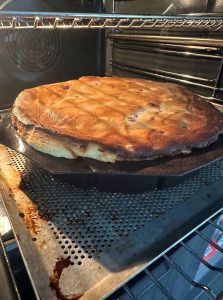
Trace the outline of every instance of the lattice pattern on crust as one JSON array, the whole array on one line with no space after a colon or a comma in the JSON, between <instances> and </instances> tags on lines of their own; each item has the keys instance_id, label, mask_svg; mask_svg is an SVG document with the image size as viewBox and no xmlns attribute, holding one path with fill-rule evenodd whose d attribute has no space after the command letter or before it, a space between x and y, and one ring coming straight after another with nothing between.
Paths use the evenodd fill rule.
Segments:
<instances>
[{"instance_id":1,"label":"lattice pattern on crust","mask_svg":"<svg viewBox=\"0 0 223 300\"><path fill-rule=\"evenodd\" d=\"M197 95L178 85L170 83L162 83L140 79L108 77L85 76L80 79L37 87L23 91L16 99L13 110L14 122L20 132L28 142L32 138L37 137L33 143L41 151L45 144L55 142L55 147L68 149L71 144L70 152L74 152L74 156L86 156L91 152L97 151L116 155L116 159L120 160L152 158L187 151L194 147L204 147L216 140L223 131L223 114L213 106ZM75 145L78 145L78 155L75 151ZM61 141L58 147L55 141ZM215 116L210 119L210 115ZM99 146L96 150L95 145Z\"/></svg>"}]
</instances>

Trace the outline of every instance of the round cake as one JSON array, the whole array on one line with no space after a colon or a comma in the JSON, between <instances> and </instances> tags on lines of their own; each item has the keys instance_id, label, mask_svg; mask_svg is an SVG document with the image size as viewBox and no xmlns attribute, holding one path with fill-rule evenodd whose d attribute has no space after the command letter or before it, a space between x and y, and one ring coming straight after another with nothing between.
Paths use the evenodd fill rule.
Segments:
<instances>
[{"instance_id":1,"label":"round cake","mask_svg":"<svg viewBox=\"0 0 223 300\"><path fill-rule=\"evenodd\" d=\"M195 148L203 148L216 141L219 135L223 133L223 114L211 104L199 96L180 85L133 78L105 77L86 76L76 80L72 80L65 82L50 84L24 90L19 94L14 103L12 111L12 123L23 140L39 151L58 157L63 157L71 159L79 157L86 157L105 162L126 161L147 160L184 153L189 153Z\"/></svg>"}]
</instances>

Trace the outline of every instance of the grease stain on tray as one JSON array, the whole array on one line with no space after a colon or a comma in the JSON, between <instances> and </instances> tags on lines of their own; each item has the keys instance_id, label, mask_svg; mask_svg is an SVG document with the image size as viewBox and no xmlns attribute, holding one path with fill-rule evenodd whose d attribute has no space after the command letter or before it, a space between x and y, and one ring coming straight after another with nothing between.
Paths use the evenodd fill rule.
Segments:
<instances>
[{"instance_id":1,"label":"grease stain on tray","mask_svg":"<svg viewBox=\"0 0 223 300\"><path fill-rule=\"evenodd\" d=\"M49 285L51 289L57 298L57 299L62 300L76 300L81 299L79 298L83 296L83 294L79 294L65 295L64 294L61 290L61 289L59 285L60 278L64 269L69 267L71 264L71 260L68 258L66 258L60 257L56 263L53 272L53 274L49 277L50 283Z\"/></svg>"}]
</instances>

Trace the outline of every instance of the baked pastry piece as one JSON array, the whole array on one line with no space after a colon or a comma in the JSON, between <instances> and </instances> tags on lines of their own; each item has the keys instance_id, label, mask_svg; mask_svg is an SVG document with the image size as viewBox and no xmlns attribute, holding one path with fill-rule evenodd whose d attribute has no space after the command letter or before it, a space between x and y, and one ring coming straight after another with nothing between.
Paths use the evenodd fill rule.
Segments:
<instances>
[{"instance_id":1,"label":"baked pastry piece","mask_svg":"<svg viewBox=\"0 0 223 300\"><path fill-rule=\"evenodd\" d=\"M146 160L182 153L190 153L192 149L205 147L217 140L218 136L223 133L223 114L212 105L199 96L179 85L171 83L163 83L141 79L110 77L101 77L87 76L76 80L40 86L22 91L15 101L12 112L12 122L19 134L29 145L42 152L58 157L74 158L79 157L87 157L106 162L123 161Z\"/></svg>"}]
</instances>

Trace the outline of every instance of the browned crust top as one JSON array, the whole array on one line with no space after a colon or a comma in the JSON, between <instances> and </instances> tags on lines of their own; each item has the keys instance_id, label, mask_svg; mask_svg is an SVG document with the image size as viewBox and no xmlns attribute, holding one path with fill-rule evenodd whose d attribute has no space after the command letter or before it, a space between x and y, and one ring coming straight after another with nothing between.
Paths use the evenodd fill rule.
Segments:
<instances>
[{"instance_id":1,"label":"browned crust top","mask_svg":"<svg viewBox=\"0 0 223 300\"><path fill-rule=\"evenodd\" d=\"M81 143L95 142L115 152L133 157L143 158L170 153L195 147L203 147L216 140L219 134L223 133L223 114L212 105L199 96L176 84L158 82L140 79L86 76L79 79L36 87L22 91L18 96L14 104L12 114L26 126L34 126L40 129L48 131L61 137Z\"/></svg>"}]
</instances>

